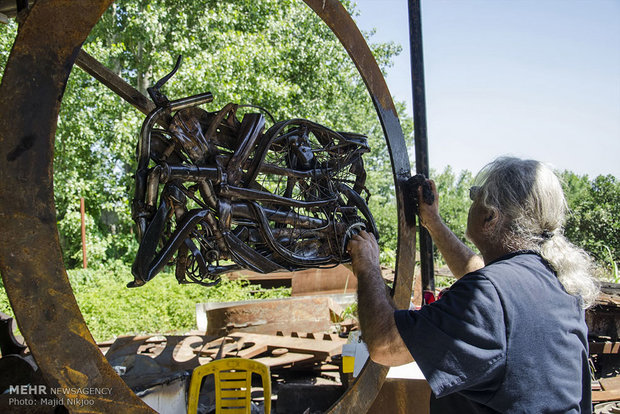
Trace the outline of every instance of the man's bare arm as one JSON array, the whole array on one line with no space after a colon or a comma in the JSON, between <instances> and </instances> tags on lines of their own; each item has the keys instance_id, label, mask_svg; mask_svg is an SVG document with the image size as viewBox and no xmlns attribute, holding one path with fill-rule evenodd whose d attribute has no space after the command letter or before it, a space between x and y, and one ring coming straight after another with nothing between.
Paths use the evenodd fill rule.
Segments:
<instances>
[{"instance_id":1,"label":"man's bare arm","mask_svg":"<svg viewBox=\"0 0 620 414\"><path fill-rule=\"evenodd\" d=\"M421 201L419 209L420 217L422 225L427 229L433 241L439 250L453 275L458 279L468 273L481 269L484 265L483 259L477 255L452 232L445 224L440 217L438 207L438 195L435 183L431 180L429 180L434 196L435 201L431 206ZM422 201L422 187L420 185L418 197Z\"/></svg>"},{"instance_id":2,"label":"man's bare arm","mask_svg":"<svg viewBox=\"0 0 620 414\"><path fill-rule=\"evenodd\" d=\"M397 366L413 361L411 354L404 343L396 326L394 318L395 305L387 293L385 284L381 275L379 263L379 248L373 235L365 232L361 233L353 237L348 246L352 259L353 270L358 279L358 312L363 338L368 348L370 357L373 361L386 366Z\"/></svg>"}]
</instances>

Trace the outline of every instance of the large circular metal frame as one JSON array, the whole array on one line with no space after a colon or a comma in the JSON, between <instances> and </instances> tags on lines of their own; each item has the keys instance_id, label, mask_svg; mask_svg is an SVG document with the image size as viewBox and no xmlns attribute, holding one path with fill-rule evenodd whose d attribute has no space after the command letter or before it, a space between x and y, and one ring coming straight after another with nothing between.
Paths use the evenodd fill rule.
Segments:
<instances>
[{"instance_id":1,"label":"large circular metal frame","mask_svg":"<svg viewBox=\"0 0 620 414\"><path fill-rule=\"evenodd\" d=\"M89 399L88 405L71 407L71 412L154 412L130 390L107 362L92 337L77 304L63 264L57 228L53 188L53 161L55 133L60 104L69 75L82 44L92 28L113 0L37 0L21 25L6 67L0 87L0 245L0 269L7 294L21 330L49 386L71 388L112 388L111 394L98 395L68 394L68 398ZM384 131L391 159L397 199L399 238L393 298L398 307L407 307L411 294L415 257L415 223L406 211L412 211L403 184L410 175L410 166L403 134L392 99L382 74L367 44L354 22L338 0L303 0L331 29L346 49L361 75L371 96ZM387 368L369 361L355 382L329 412L334 413L353 413L366 412L376 397L385 379Z\"/></svg>"}]
</instances>

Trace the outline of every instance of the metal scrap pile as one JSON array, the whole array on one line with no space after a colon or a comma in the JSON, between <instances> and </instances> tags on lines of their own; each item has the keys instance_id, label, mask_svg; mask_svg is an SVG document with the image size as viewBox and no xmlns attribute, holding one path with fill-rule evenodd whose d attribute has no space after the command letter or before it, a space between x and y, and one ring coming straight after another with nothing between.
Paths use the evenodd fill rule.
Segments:
<instances>
[{"instance_id":1,"label":"metal scrap pile","mask_svg":"<svg viewBox=\"0 0 620 414\"><path fill-rule=\"evenodd\" d=\"M186 408L186 390L193 369L213 360L230 357L248 358L261 362L270 368L275 412L288 413L295 412L303 406L302 412L323 412L341 396L347 385L348 376L342 374L341 363L342 346L347 342L346 335L339 335L340 329L350 329L352 321L337 321L343 309L339 302L353 301L354 295L334 295L227 303L207 306L206 315L208 321L207 330L184 336L135 336L121 337L112 342L99 344L109 362L134 392L159 412L174 412ZM215 408L215 395L208 379L203 385L200 399L199 412L209 413ZM206 307L198 305L197 313Z\"/></svg>"},{"instance_id":2,"label":"metal scrap pile","mask_svg":"<svg viewBox=\"0 0 620 414\"><path fill-rule=\"evenodd\" d=\"M614 406L616 401L620 401L620 284L602 284L601 292L595 306L586 311L586 319L589 329L589 351L591 358L591 368L593 373L592 390L592 399L595 404L595 412L619 412L618 408L614 411L604 411Z\"/></svg>"}]
</instances>

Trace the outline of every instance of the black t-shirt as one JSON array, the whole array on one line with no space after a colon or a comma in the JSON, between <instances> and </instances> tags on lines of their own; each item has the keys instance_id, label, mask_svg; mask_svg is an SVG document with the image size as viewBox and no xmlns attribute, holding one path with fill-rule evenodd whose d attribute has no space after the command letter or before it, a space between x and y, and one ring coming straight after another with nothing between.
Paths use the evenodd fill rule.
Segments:
<instances>
[{"instance_id":1,"label":"black t-shirt","mask_svg":"<svg viewBox=\"0 0 620 414\"><path fill-rule=\"evenodd\" d=\"M394 315L397 327L404 341L429 383L434 394L431 398L431 412L444 413L591 413L591 395L587 345L587 329L579 298L568 294L546 262L539 255L529 252L515 252L500 258L481 269L460 278L441 299L416 311L398 310Z\"/></svg>"}]
</instances>

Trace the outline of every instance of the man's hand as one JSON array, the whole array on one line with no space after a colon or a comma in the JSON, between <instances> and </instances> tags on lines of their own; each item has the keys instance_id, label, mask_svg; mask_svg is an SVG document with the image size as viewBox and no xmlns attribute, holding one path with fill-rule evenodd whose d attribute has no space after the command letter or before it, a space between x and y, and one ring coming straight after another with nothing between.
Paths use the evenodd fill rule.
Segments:
<instances>
[{"instance_id":1,"label":"man's hand","mask_svg":"<svg viewBox=\"0 0 620 414\"><path fill-rule=\"evenodd\" d=\"M430 205L423 202L419 202L419 210L420 222L428 231L451 271L457 279L468 273L484 267L484 261L478 256L453 233L443 222L439 214L438 201L438 195L435 183L431 180L427 180L434 195L434 202ZM419 200L422 200L422 186L420 186L418 192Z\"/></svg>"},{"instance_id":2,"label":"man's hand","mask_svg":"<svg viewBox=\"0 0 620 414\"><path fill-rule=\"evenodd\" d=\"M420 220L422 225L428 230L432 233L432 230L442 223L439 213L438 200L438 195L435 183L433 180L427 180L427 183L429 183L434 196L434 202L430 205L423 201L423 189L421 185L418 188L419 212Z\"/></svg>"},{"instance_id":3,"label":"man's hand","mask_svg":"<svg viewBox=\"0 0 620 414\"><path fill-rule=\"evenodd\" d=\"M388 366L395 366L407 363L413 360L398 331L394 318L395 307L386 290L386 286L381 274L379 260L379 247L374 235L362 230L360 233L352 237L347 246L347 251L351 254L353 270L358 279L358 312L361 330L371 358L374 362Z\"/></svg>"},{"instance_id":4,"label":"man's hand","mask_svg":"<svg viewBox=\"0 0 620 414\"><path fill-rule=\"evenodd\" d=\"M353 236L347 245L347 251L350 255L352 260L352 266L354 274L358 277L365 270L371 269L373 267L379 267L380 260L379 253L379 247L374 235L365 231L361 231L361 232Z\"/></svg>"}]
</instances>

